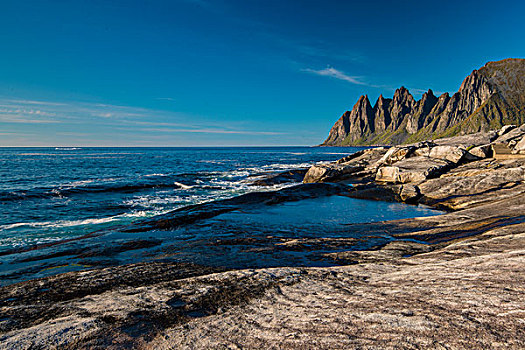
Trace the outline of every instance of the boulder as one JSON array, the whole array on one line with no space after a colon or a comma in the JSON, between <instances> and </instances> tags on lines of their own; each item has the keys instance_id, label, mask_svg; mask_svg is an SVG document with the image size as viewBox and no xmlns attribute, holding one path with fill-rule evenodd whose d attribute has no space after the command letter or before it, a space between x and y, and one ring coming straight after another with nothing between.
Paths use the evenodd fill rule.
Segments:
<instances>
[{"instance_id":1,"label":"boulder","mask_svg":"<svg viewBox=\"0 0 525 350\"><path fill-rule=\"evenodd\" d=\"M394 166L384 166L379 168L376 174L375 180L379 182L398 183L417 183L425 180L429 178L435 177L441 174L451 167L452 164L448 161L439 159L417 156L397 162Z\"/></svg>"},{"instance_id":2,"label":"boulder","mask_svg":"<svg viewBox=\"0 0 525 350\"><path fill-rule=\"evenodd\" d=\"M311 167L310 167L303 179L303 183L310 183L319 182L329 173L330 169L330 167L326 165L315 165Z\"/></svg>"},{"instance_id":3,"label":"boulder","mask_svg":"<svg viewBox=\"0 0 525 350\"><path fill-rule=\"evenodd\" d=\"M420 195L420 192L418 187L410 184L406 184L401 187L401 190L399 194L401 200L405 202L412 202L417 200Z\"/></svg>"},{"instance_id":4,"label":"boulder","mask_svg":"<svg viewBox=\"0 0 525 350\"><path fill-rule=\"evenodd\" d=\"M335 162L327 164L315 165L310 168L304 177L303 183L326 182L338 182L353 177L358 178L366 176L374 176L376 169L376 165L379 159L387 152L387 148L379 147L359 151L346 157L342 158Z\"/></svg>"},{"instance_id":5,"label":"boulder","mask_svg":"<svg viewBox=\"0 0 525 350\"><path fill-rule=\"evenodd\" d=\"M516 128L516 125L504 125L498 132L498 136L502 136L512 130Z\"/></svg>"},{"instance_id":6,"label":"boulder","mask_svg":"<svg viewBox=\"0 0 525 350\"><path fill-rule=\"evenodd\" d=\"M437 145L433 142L426 141L424 142L420 142L415 145L416 149L413 154L417 156L429 157L431 149Z\"/></svg>"},{"instance_id":7,"label":"boulder","mask_svg":"<svg viewBox=\"0 0 525 350\"><path fill-rule=\"evenodd\" d=\"M523 137L525 136L525 123L521 126L516 128L514 128L498 137L496 140L497 143L501 143L510 144L508 143L514 140L518 141L519 140Z\"/></svg>"},{"instance_id":8,"label":"boulder","mask_svg":"<svg viewBox=\"0 0 525 350\"><path fill-rule=\"evenodd\" d=\"M465 149L461 147L446 145L441 145L443 146L438 146L431 148L429 153L429 157L439 159L446 160L452 163L456 164L460 162L467 153Z\"/></svg>"},{"instance_id":9,"label":"boulder","mask_svg":"<svg viewBox=\"0 0 525 350\"><path fill-rule=\"evenodd\" d=\"M256 180L249 184L251 186L271 186L279 184L286 183L301 182L303 179L308 169L297 169L295 170L291 170L268 175L263 178Z\"/></svg>"},{"instance_id":10,"label":"boulder","mask_svg":"<svg viewBox=\"0 0 525 350\"><path fill-rule=\"evenodd\" d=\"M468 150L466 155L464 156L469 160L483 159L491 156L492 154L491 146L490 144L487 144L475 147L474 147Z\"/></svg>"},{"instance_id":11,"label":"boulder","mask_svg":"<svg viewBox=\"0 0 525 350\"><path fill-rule=\"evenodd\" d=\"M512 166L525 162L519 159L516 163L512 163L507 166L499 166L501 168L473 171L471 166L466 167L466 171L461 171L461 168L456 169L457 172L448 174L439 178L428 180L418 186L423 197L421 202L432 205L439 204L444 205L454 209L459 209L465 206L481 202L496 200L496 193L503 198L508 195L515 195L521 191L517 186L522 185L525 178L525 165L513 167ZM487 166L487 164L475 162L482 166Z\"/></svg>"},{"instance_id":12,"label":"boulder","mask_svg":"<svg viewBox=\"0 0 525 350\"><path fill-rule=\"evenodd\" d=\"M514 151L517 153L525 153L525 136L521 138L522 139L518 141L514 147Z\"/></svg>"},{"instance_id":13,"label":"boulder","mask_svg":"<svg viewBox=\"0 0 525 350\"><path fill-rule=\"evenodd\" d=\"M385 154L389 148L385 147L378 147L376 148L371 148L359 151L348 156L344 157L340 159L335 162L337 164L349 163L350 162L354 163L361 162L365 162L368 164L375 162L381 158Z\"/></svg>"},{"instance_id":14,"label":"boulder","mask_svg":"<svg viewBox=\"0 0 525 350\"><path fill-rule=\"evenodd\" d=\"M311 167L306 174L303 179L303 183L328 182L335 182L340 181L352 175L359 173L365 169L364 165L352 164L336 164L316 165Z\"/></svg>"},{"instance_id":15,"label":"boulder","mask_svg":"<svg viewBox=\"0 0 525 350\"><path fill-rule=\"evenodd\" d=\"M457 136L446 138L434 140L435 143L439 145L443 145L462 146L466 149L490 143L497 139L498 135L497 131L490 131L488 132L480 132L472 134Z\"/></svg>"},{"instance_id":16,"label":"boulder","mask_svg":"<svg viewBox=\"0 0 525 350\"><path fill-rule=\"evenodd\" d=\"M390 148L378 162L379 165L390 165L404 159L408 158L416 149L416 145L409 145L405 146L395 146Z\"/></svg>"}]
</instances>

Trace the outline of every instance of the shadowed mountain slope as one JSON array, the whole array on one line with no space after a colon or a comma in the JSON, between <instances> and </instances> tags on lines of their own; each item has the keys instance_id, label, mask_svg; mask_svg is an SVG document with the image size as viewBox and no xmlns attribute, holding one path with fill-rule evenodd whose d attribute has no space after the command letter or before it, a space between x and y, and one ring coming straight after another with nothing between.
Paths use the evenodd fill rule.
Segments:
<instances>
[{"instance_id":1,"label":"shadowed mountain slope","mask_svg":"<svg viewBox=\"0 0 525 350\"><path fill-rule=\"evenodd\" d=\"M361 96L351 111L345 112L331 129L327 138L321 145L326 146L353 145L393 145L457 135L461 135L494 129L510 124L522 125L525 121L525 59L506 59L501 61L488 63L465 78L458 91L451 96L446 92L437 98L430 89L417 102L404 86L396 90L392 99L380 96L372 108L367 95Z\"/></svg>"}]
</instances>

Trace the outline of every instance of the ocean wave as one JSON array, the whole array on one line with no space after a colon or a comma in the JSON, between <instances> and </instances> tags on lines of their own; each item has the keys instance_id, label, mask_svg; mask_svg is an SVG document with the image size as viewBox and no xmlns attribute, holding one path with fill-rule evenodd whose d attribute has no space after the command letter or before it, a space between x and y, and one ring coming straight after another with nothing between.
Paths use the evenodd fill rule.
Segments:
<instances>
[{"instance_id":1,"label":"ocean wave","mask_svg":"<svg viewBox=\"0 0 525 350\"><path fill-rule=\"evenodd\" d=\"M308 168L315 164L318 164L322 162L315 163L293 163L289 164L281 163L276 163L254 167L240 168L239 171L248 171L252 176L260 173L264 173L282 171L299 169Z\"/></svg>"},{"instance_id":2,"label":"ocean wave","mask_svg":"<svg viewBox=\"0 0 525 350\"><path fill-rule=\"evenodd\" d=\"M90 182L85 182L83 187L78 182L75 187L74 185L49 189L50 188L38 188L25 191L21 190L17 191L0 191L0 201L11 201L29 199L46 198L55 197L62 198L78 194L101 193L130 193L154 189L164 189L168 188L175 189L187 189L189 185L184 185L176 182L162 183L155 182L147 183L102 184L96 184L90 185Z\"/></svg>"},{"instance_id":3,"label":"ocean wave","mask_svg":"<svg viewBox=\"0 0 525 350\"><path fill-rule=\"evenodd\" d=\"M187 185L177 182L174 182L174 184L180 187L180 188L185 190L193 188L195 186Z\"/></svg>"},{"instance_id":4,"label":"ocean wave","mask_svg":"<svg viewBox=\"0 0 525 350\"><path fill-rule=\"evenodd\" d=\"M74 220L61 220L55 221L33 222L24 222L2 225L0 225L0 231L6 230L10 230L22 227L59 228L73 227L77 226L98 225L117 221L128 218L147 217L163 214L167 212L167 210L157 210L151 211L139 210L141 211L136 211L103 218L93 218Z\"/></svg>"},{"instance_id":5,"label":"ocean wave","mask_svg":"<svg viewBox=\"0 0 525 350\"><path fill-rule=\"evenodd\" d=\"M54 235L52 236L26 236L6 237L0 238L0 248L13 248L43 244L58 241L65 238L60 235Z\"/></svg>"}]
</instances>

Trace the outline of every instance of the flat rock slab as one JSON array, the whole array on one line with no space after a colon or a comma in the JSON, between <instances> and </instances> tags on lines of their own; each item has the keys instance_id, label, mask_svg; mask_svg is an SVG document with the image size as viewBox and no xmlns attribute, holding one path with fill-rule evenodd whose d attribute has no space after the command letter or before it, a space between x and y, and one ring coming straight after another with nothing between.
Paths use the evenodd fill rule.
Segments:
<instances>
[{"instance_id":1,"label":"flat rock slab","mask_svg":"<svg viewBox=\"0 0 525 350\"><path fill-rule=\"evenodd\" d=\"M443 173L451 167L451 163L445 160L444 160L419 156L405 159L397 162L393 165L380 167L377 171L375 180L379 182L396 183L418 183L432 177L435 177Z\"/></svg>"},{"instance_id":2,"label":"flat rock slab","mask_svg":"<svg viewBox=\"0 0 525 350\"><path fill-rule=\"evenodd\" d=\"M330 349L353 348L422 348L517 349L525 347L525 330L523 326L525 282L525 224L488 229L482 234L429 252L409 257L399 257L400 246L385 249L395 252L397 263L393 264L387 259L382 262L327 268L284 268L234 271L156 283L137 288L122 286L92 295L66 300L48 309L47 313L31 317L34 306L21 300L1 307L2 323L12 323L0 336L0 349L30 348L45 344L63 349L103 349L137 348L154 349L193 348L299 349L310 348ZM23 313L28 324L21 326L12 316Z\"/></svg>"}]
</instances>

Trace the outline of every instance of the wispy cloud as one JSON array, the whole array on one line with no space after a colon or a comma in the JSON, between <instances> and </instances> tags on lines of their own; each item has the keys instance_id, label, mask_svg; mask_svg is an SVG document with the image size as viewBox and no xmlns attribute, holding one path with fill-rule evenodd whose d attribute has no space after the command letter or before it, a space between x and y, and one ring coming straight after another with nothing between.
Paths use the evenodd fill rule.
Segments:
<instances>
[{"instance_id":1,"label":"wispy cloud","mask_svg":"<svg viewBox=\"0 0 525 350\"><path fill-rule=\"evenodd\" d=\"M99 124L103 123L121 121L127 119L137 118L139 119L151 116L152 111L140 108L115 105L95 103L77 102L62 103L42 101L15 99L0 99L0 121L8 123L24 123L28 124L59 123L82 123L90 119Z\"/></svg>"},{"instance_id":2,"label":"wispy cloud","mask_svg":"<svg viewBox=\"0 0 525 350\"><path fill-rule=\"evenodd\" d=\"M365 86L374 88L378 88L384 90L389 90L393 91L397 88L387 85L379 85L368 83L362 80L361 81L361 77L355 76L351 76L343 72L332 67L328 67L320 70L310 69L302 69L302 71L317 75L322 76L333 78L341 80L348 82L352 84ZM428 89L412 88L407 89L414 95L421 95L429 90ZM437 91L433 92L439 95L443 92Z\"/></svg>"},{"instance_id":3,"label":"wispy cloud","mask_svg":"<svg viewBox=\"0 0 525 350\"><path fill-rule=\"evenodd\" d=\"M27 133L11 132L0 132L0 135L7 136L28 136L33 135L35 134Z\"/></svg>"},{"instance_id":4,"label":"wispy cloud","mask_svg":"<svg viewBox=\"0 0 525 350\"><path fill-rule=\"evenodd\" d=\"M37 124L42 124L57 123L57 120L51 119L57 115L53 112L49 112L38 109L28 108L6 105L1 105L0 110L0 121L6 123L14 123Z\"/></svg>"},{"instance_id":5,"label":"wispy cloud","mask_svg":"<svg viewBox=\"0 0 525 350\"><path fill-rule=\"evenodd\" d=\"M160 135L167 135L171 133L186 134L208 134L270 136L283 135L288 133L266 130L248 130L237 124L216 122L205 117L172 111L159 110L100 103L73 102L60 103L37 101L6 99L0 98L0 123L7 123L28 124L20 127L25 131L32 131L41 136L49 138L57 137L77 137L92 143L96 141L99 134L110 135L117 135L124 132L129 135L133 135L133 140L146 137L153 139ZM8 133L1 131L0 135L6 136L19 136L23 133ZM57 126L42 128L42 124L52 124Z\"/></svg>"},{"instance_id":6,"label":"wispy cloud","mask_svg":"<svg viewBox=\"0 0 525 350\"><path fill-rule=\"evenodd\" d=\"M343 72L332 67L327 67L327 68L319 70L312 69L308 68L303 70L303 71L317 75L329 77L349 82L350 83L358 85L365 85L370 86L370 85L360 80L360 77L356 76L350 76Z\"/></svg>"},{"instance_id":7,"label":"wispy cloud","mask_svg":"<svg viewBox=\"0 0 525 350\"><path fill-rule=\"evenodd\" d=\"M168 97L158 97L154 99L158 100L167 101L174 102L175 100L174 98Z\"/></svg>"},{"instance_id":8,"label":"wispy cloud","mask_svg":"<svg viewBox=\"0 0 525 350\"><path fill-rule=\"evenodd\" d=\"M227 134L250 135L281 135L288 134L283 132L263 131L237 130L218 129L212 128L198 128L194 129L190 128L140 128L141 131L151 132L174 133L194 133L217 134Z\"/></svg>"},{"instance_id":9,"label":"wispy cloud","mask_svg":"<svg viewBox=\"0 0 525 350\"><path fill-rule=\"evenodd\" d=\"M66 104L61 103L44 101L34 100L28 100L12 99L8 99L7 102L18 104L29 105L33 105L52 106L63 106Z\"/></svg>"},{"instance_id":10,"label":"wispy cloud","mask_svg":"<svg viewBox=\"0 0 525 350\"><path fill-rule=\"evenodd\" d=\"M135 125L155 126L159 126L178 127L186 127L191 126L190 124L186 123L182 123L164 122L160 122L140 121L133 121L132 123Z\"/></svg>"}]
</instances>

